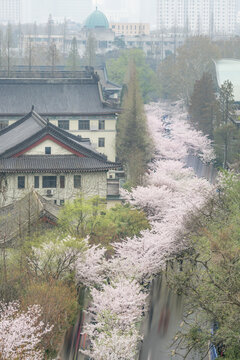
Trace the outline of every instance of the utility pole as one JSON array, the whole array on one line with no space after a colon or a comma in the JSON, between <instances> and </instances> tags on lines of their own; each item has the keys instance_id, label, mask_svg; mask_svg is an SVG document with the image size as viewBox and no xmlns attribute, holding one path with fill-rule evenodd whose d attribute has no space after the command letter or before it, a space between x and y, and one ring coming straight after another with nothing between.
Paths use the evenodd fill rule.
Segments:
<instances>
[{"instance_id":1,"label":"utility pole","mask_svg":"<svg viewBox=\"0 0 240 360\"><path fill-rule=\"evenodd\" d=\"M10 55L11 50L12 40L12 30L11 25L12 24L8 23L7 32L7 36L6 34L7 38L7 69L8 77L10 77L11 60L10 58L11 54Z\"/></svg>"},{"instance_id":2,"label":"utility pole","mask_svg":"<svg viewBox=\"0 0 240 360\"><path fill-rule=\"evenodd\" d=\"M29 36L29 65L28 63L29 67L29 72L31 72L32 68L32 47L31 36Z\"/></svg>"},{"instance_id":3,"label":"utility pole","mask_svg":"<svg viewBox=\"0 0 240 360\"><path fill-rule=\"evenodd\" d=\"M65 57L66 49L66 45L67 29L67 21L65 17L64 21L63 30L63 54Z\"/></svg>"},{"instance_id":4,"label":"utility pole","mask_svg":"<svg viewBox=\"0 0 240 360\"><path fill-rule=\"evenodd\" d=\"M53 31L53 21L52 16L50 13L48 20L47 28L48 42L50 44Z\"/></svg>"}]
</instances>

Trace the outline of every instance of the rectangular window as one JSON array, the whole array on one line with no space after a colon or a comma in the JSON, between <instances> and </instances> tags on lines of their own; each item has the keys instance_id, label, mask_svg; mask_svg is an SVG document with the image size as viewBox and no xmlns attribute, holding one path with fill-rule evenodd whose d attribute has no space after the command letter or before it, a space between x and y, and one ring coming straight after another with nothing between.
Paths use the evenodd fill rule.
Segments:
<instances>
[{"instance_id":1,"label":"rectangular window","mask_svg":"<svg viewBox=\"0 0 240 360\"><path fill-rule=\"evenodd\" d=\"M98 147L105 147L105 138L99 138L98 141Z\"/></svg>"},{"instance_id":2,"label":"rectangular window","mask_svg":"<svg viewBox=\"0 0 240 360\"><path fill-rule=\"evenodd\" d=\"M59 120L58 123L58 127L65 130L69 130L69 120Z\"/></svg>"},{"instance_id":3,"label":"rectangular window","mask_svg":"<svg viewBox=\"0 0 240 360\"><path fill-rule=\"evenodd\" d=\"M74 188L78 189L81 188L81 175L74 175Z\"/></svg>"},{"instance_id":4,"label":"rectangular window","mask_svg":"<svg viewBox=\"0 0 240 360\"><path fill-rule=\"evenodd\" d=\"M25 176L18 176L18 189L24 189L25 187Z\"/></svg>"},{"instance_id":5,"label":"rectangular window","mask_svg":"<svg viewBox=\"0 0 240 360\"><path fill-rule=\"evenodd\" d=\"M57 177L55 176L43 176L42 187L45 188L56 188L57 186Z\"/></svg>"},{"instance_id":6,"label":"rectangular window","mask_svg":"<svg viewBox=\"0 0 240 360\"><path fill-rule=\"evenodd\" d=\"M65 200L60 200L60 206L64 206Z\"/></svg>"},{"instance_id":7,"label":"rectangular window","mask_svg":"<svg viewBox=\"0 0 240 360\"><path fill-rule=\"evenodd\" d=\"M46 155L50 155L51 153L51 147L45 147L45 153Z\"/></svg>"},{"instance_id":8,"label":"rectangular window","mask_svg":"<svg viewBox=\"0 0 240 360\"><path fill-rule=\"evenodd\" d=\"M60 188L65 188L65 176L60 176Z\"/></svg>"},{"instance_id":9,"label":"rectangular window","mask_svg":"<svg viewBox=\"0 0 240 360\"><path fill-rule=\"evenodd\" d=\"M39 188L39 176L34 176L34 188Z\"/></svg>"},{"instance_id":10,"label":"rectangular window","mask_svg":"<svg viewBox=\"0 0 240 360\"><path fill-rule=\"evenodd\" d=\"M79 120L79 130L89 130L90 128L90 120Z\"/></svg>"},{"instance_id":11,"label":"rectangular window","mask_svg":"<svg viewBox=\"0 0 240 360\"><path fill-rule=\"evenodd\" d=\"M99 130L105 130L105 120L99 120Z\"/></svg>"}]
</instances>

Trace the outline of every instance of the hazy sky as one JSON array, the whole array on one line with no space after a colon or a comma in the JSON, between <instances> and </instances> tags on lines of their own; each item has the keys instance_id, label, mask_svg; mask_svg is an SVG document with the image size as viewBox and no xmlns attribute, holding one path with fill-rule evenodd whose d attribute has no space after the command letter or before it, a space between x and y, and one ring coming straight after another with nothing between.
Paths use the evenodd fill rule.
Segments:
<instances>
[{"instance_id":1,"label":"hazy sky","mask_svg":"<svg viewBox=\"0 0 240 360\"><path fill-rule=\"evenodd\" d=\"M86 17L96 6L106 14L110 21L112 20L117 21L130 21L155 22L156 6L156 0L22 0L24 4L23 14L27 18L32 17L34 21L42 22L49 17L47 16L51 13L54 18L62 19L65 17L70 17L76 21L82 22Z\"/></svg>"},{"instance_id":2,"label":"hazy sky","mask_svg":"<svg viewBox=\"0 0 240 360\"><path fill-rule=\"evenodd\" d=\"M23 20L30 19L29 21L46 22L49 14L51 13L54 18L61 21L66 17L78 22L83 22L89 14L96 6L105 13L110 21L126 21L149 22L154 27L156 24L156 4L157 0L22 0L24 5L23 14ZM237 0L238 4L240 11L240 0Z\"/></svg>"}]
</instances>

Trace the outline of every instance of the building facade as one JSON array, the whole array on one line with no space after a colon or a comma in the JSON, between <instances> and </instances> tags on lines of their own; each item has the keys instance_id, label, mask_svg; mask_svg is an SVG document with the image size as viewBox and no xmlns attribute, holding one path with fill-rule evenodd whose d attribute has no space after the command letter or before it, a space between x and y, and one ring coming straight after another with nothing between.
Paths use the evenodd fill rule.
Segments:
<instances>
[{"instance_id":1,"label":"building facade","mask_svg":"<svg viewBox=\"0 0 240 360\"><path fill-rule=\"evenodd\" d=\"M73 135L55 126L32 110L30 113L10 126L0 131L0 206L5 206L26 196L30 191L35 190L43 197L48 200L57 205L63 205L66 200L71 200L81 193L88 198L97 195L106 199L108 194L107 171L116 169L117 164L112 162L107 161L107 157L99 153L91 146L89 139L84 139L78 136Z\"/></svg>"},{"instance_id":2,"label":"building facade","mask_svg":"<svg viewBox=\"0 0 240 360\"><path fill-rule=\"evenodd\" d=\"M93 146L101 153L107 156L108 160L114 162L116 158L116 152L115 148L116 140L116 127L117 117L120 109L115 106L111 102L104 100L101 83L98 75L93 72L83 72L75 73L76 78L70 78L70 72L65 72L65 78L54 78L46 72L35 73L36 77L15 79L0 78L0 129L12 124L29 112L33 105L38 113L59 128L75 135L89 138Z\"/></svg>"},{"instance_id":3,"label":"building facade","mask_svg":"<svg viewBox=\"0 0 240 360\"><path fill-rule=\"evenodd\" d=\"M144 23L121 23L115 22L117 23L110 23L110 27L117 37L118 36L126 36L149 35L150 33L150 24Z\"/></svg>"},{"instance_id":4,"label":"building facade","mask_svg":"<svg viewBox=\"0 0 240 360\"><path fill-rule=\"evenodd\" d=\"M195 34L221 34L225 35L230 34L234 34L236 29L237 5L237 0L158 0L157 5L157 26L159 30L164 29L171 29L178 28L185 29L185 31Z\"/></svg>"}]
</instances>

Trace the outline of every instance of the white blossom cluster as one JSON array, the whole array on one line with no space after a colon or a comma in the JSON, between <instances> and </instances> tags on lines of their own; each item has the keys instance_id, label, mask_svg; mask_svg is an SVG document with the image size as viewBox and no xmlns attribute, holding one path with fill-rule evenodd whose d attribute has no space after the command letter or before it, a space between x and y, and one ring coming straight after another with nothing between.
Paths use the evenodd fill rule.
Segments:
<instances>
[{"instance_id":1,"label":"white blossom cluster","mask_svg":"<svg viewBox=\"0 0 240 360\"><path fill-rule=\"evenodd\" d=\"M42 315L40 306L36 305L30 306L26 312L20 311L20 304L17 302L12 302L7 305L3 303L0 303L0 358L4 360L17 360L21 359L28 360L42 360L44 356L43 348L41 344L43 337L49 333L53 328L43 323L40 319Z\"/></svg>"},{"instance_id":2,"label":"white blossom cluster","mask_svg":"<svg viewBox=\"0 0 240 360\"><path fill-rule=\"evenodd\" d=\"M108 282L100 290L92 289L92 305L90 309L91 317L94 321L86 326L86 331L89 335L91 340L91 348L88 354L95 360L110 359L133 360L136 356L138 343L140 338L136 325L141 317L146 301L146 296L141 289L140 285L148 282L160 272L167 259L174 253L186 246L183 235L185 222L189 215L200 209L214 192L207 180L196 178L193 169L185 168L184 160L188 154L199 156L203 161L210 162L214 157L210 140L201 133L191 128L187 120L187 115L181 108L181 102L173 108L168 104L152 104L146 107L150 131L155 144L156 154L154 162L150 164L145 186L140 186L134 189L129 194L126 190L123 194L128 201L135 206L146 211L151 224L151 230L143 231L140 237L135 237L114 245L116 255L108 263Z\"/></svg>"}]
</instances>

